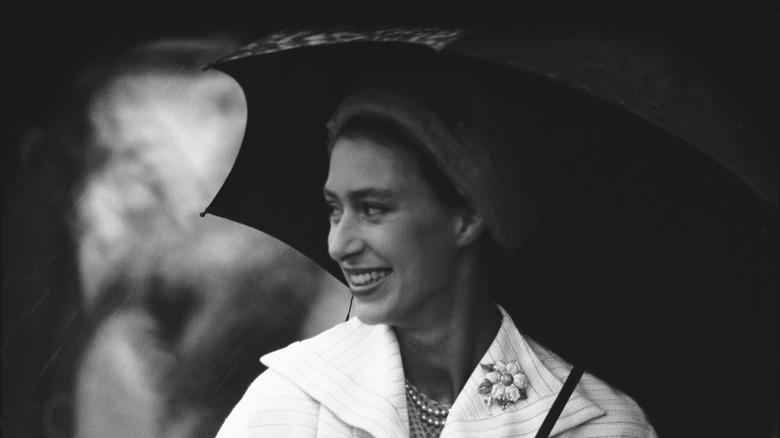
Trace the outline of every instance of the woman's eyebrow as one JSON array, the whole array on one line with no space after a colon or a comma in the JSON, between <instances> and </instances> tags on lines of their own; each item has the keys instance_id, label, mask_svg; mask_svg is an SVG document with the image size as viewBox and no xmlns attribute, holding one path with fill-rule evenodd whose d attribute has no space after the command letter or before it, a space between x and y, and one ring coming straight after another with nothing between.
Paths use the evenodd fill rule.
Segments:
<instances>
[{"instance_id":1,"label":"woman's eyebrow","mask_svg":"<svg viewBox=\"0 0 780 438\"><path fill-rule=\"evenodd\" d=\"M375 188L367 188L348 192L347 197L351 200L358 200L367 198L371 198L388 199L392 197L392 193L390 190Z\"/></svg>"},{"instance_id":2,"label":"woman's eyebrow","mask_svg":"<svg viewBox=\"0 0 780 438\"><path fill-rule=\"evenodd\" d=\"M350 201L354 201L369 198L373 198L388 199L393 197L392 192L389 190L377 188L366 188L364 189L360 189L348 192L346 196ZM327 188L323 188L323 194L325 198L339 198L336 194Z\"/></svg>"}]
</instances>

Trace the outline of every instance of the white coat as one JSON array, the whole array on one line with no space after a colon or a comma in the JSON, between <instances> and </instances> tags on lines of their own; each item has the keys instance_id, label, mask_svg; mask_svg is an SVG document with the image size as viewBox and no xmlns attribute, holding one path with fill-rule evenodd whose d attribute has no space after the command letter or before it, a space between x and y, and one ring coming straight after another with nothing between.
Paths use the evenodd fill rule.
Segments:
<instances>
[{"instance_id":1,"label":"white coat","mask_svg":"<svg viewBox=\"0 0 780 438\"><path fill-rule=\"evenodd\" d=\"M356 437L401 438L409 435L405 382L398 342L392 329L386 325L368 326L354 318L311 339L296 343L265 356L260 360L270 368L257 378L222 426L217 438L266 437ZM480 363L517 360L528 377L527 398L501 409L494 405L487 409L477 389L486 376L481 366L476 368L453 404L441 437L534 437L572 367L540 345L522 336L507 313L501 308L504 318L498 333ZM593 376L586 373L579 382L552 431L551 436L570 437L656 437L655 432L641 409L632 399Z\"/></svg>"}]
</instances>

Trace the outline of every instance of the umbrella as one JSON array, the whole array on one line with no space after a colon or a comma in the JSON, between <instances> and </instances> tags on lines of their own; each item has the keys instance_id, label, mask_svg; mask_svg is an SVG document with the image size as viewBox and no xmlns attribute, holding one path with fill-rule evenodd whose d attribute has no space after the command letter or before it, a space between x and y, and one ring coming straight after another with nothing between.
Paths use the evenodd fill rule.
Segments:
<instances>
[{"instance_id":1,"label":"umbrella","mask_svg":"<svg viewBox=\"0 0 780 438\"><path fill-rule=\"evenodd\" d=\"M555 103L539 114L577 114L600 135L643 138L623 148L603 148L597 140L581 148L563 147L550 156L569 163L566 175L560 174L548 216L516 262L523 265L524 300L515 300L511 290L501 302L523 316L520 326L571 361L584 363L602 377L631 393L642 403L659 431L724 433L762 429L772 422L771 406L778 398L770 391L743 384L748 371L763 370L768 381L777 383L777 357L772 342L776 317L765 310L777 303L776 244L774 234L778 195L777 155L771 140L696 64L667 39L649 33L578 28L386 27L316 28L278 31L210 64L235 78L247 94L248 121L243 144L230 175L206 212L249 225L280 239L341 279L339 268L327 255L326 238L328 229L321 189L327 173L324 122L353 84L368 74L397 66L434 64L479 71L506 90L506 109L511 112L514 96L542 88ZM759 362L746 366L743 355L718 356L725 346L751 348ZM722 409L738 420L709 428L706 418ZM737 407L713 401L714 394L750 399Z\"/></svg>"}]
</instances>

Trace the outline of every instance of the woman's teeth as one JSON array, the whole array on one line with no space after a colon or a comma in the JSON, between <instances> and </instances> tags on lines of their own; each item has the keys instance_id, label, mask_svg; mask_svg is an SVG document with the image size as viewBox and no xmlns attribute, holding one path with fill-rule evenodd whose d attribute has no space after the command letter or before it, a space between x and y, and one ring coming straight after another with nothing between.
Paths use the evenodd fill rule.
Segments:
<instances>
[{"instance_id":1,"label":"woman's teeth","mask_svg":"<svg viewBox=\"0 0 780 438\"><path fill-rule=\"evenodd\" d=\"M359 274L352 274L348 277L351 283L356 286L362 286L379 281L387 275L390 271L373 271Z\"/></svg>"}]
</instances>

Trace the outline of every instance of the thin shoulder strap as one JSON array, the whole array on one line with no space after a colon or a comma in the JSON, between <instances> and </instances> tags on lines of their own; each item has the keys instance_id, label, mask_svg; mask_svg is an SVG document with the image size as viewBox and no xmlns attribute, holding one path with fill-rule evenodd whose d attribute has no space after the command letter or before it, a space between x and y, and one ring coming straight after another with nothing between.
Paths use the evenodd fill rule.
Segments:
<instances>
[{"instance_id":1,"label":"thin shoulder strap","mask_svg":"<svg viewBox=\"0 0 780 438\"><path fill-rule=\"evenodd\" d=\"M546 438L548 437L567 402L584 372L584 368L580 366L574 366L567 378L561 390L549 411L535 437L538 438Z\"/></svg>"}]
</instances>

